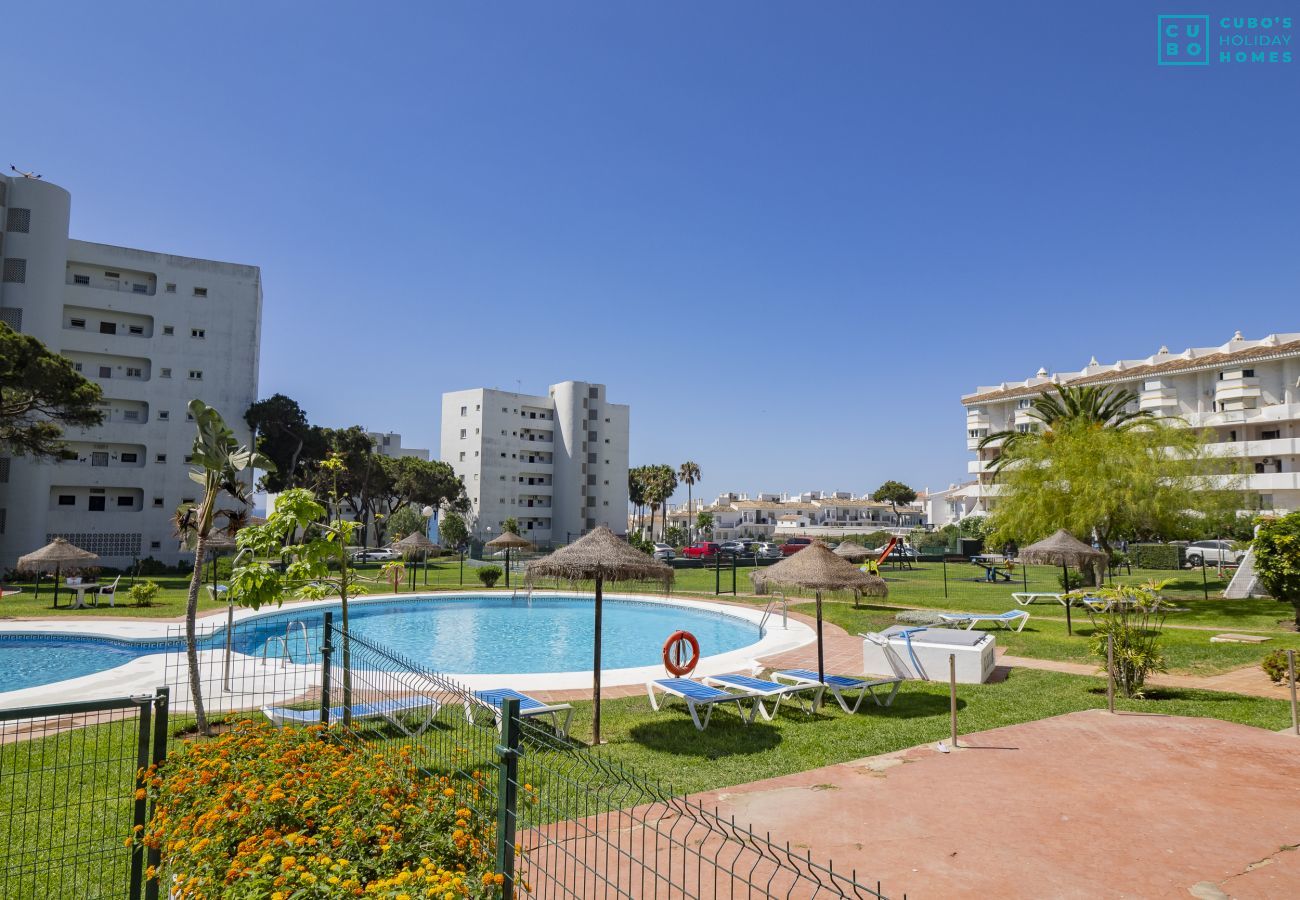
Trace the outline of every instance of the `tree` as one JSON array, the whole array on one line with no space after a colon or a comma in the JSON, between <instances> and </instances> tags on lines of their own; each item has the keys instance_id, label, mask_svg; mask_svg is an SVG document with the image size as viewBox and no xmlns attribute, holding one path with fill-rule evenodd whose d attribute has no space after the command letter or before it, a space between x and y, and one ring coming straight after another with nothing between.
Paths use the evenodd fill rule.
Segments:
<instances>
[{"instance_id":1,"label":"tree","mask_svg":"<svg viewBox=\"0 0 1300 900\"><path fill-rule=\"evenodd\" d=\"M242 473L255 466L270 471L270 461L239 443L219 413L196 398L188 404L188 412L195 422L196 432L191 454L195 468L190 471L190 478L203 488L203 496L187 524L194 535L195 560L187 596L186 615L186 642L190 684L198 734L207 736L209 730L201 693L201 682L197 656L196 619L203 564L219 497L224 492L243 502L247 502L247 487L241 479Z\"/></svg>"},{"instance_id":2,"label":"tree","mask_svg":"<svg viewBox=\"0 0 1300 900\"><path fill-rule=\"evenodd\" d=\"M907 485L895 480L886 480L871 496L872 501L889 503L897 521L898 511L897 507L900 503L905 505L913 503L917 497L917 492Z\"/></svg>"},{"instance_id":3,"label":"tree","mask_svg":"<svg viewBox=\"0 0 1300 900\"><path fill-rule=\"evenodd\" d=\"M267 491L277 492L296 486L302 486L311 471L324 457L328 449L323 429L309 424L306 414L297 402L283 394L276 393L272 397L253 403L244 414L245 421L255 434L254 447L274 465L275 469L266 473L262 479L262 485Z\"/></svg>"},{"instance_id":4,"label":"tree","mask_svg":"<svg viewBox=\"0 0 1300 900\"><path fill-rule=\"evenodd\" d=\"M642 510L646 504L646 486L645 467L635 467L628 470L629 501L638 515L638 532L643 531L644 526L642 514Z\"/></svg>"},{"instance_id":5,"label":"tree","mask_svg":"<svg viewBox=\"0 0 1300 900\"><path fill-rule=\"evenodd\" d=\"M1188 511L1202 515L1213 514L1236 502L1234 472L1239 462L1209 453L1206 434L1152 420L1139 429L1108 428L1084 420L1058 424L1052 431L1015 444L997 478L1001 487L991 519L993 541L1033 541L1062 528L1075 535L1095 535L1105 552L1121 537L1153 534L1169 538L1187 536Z\"/></svg>"},{"instance_id":6,"label":"tree","mask_svg":"<svg viewBox=\"0 0 1300 900\"><path fill-rule=\"evenodd\" d=\"M671 466L663 464L644 466L645 487L644 492L645 498L651 508L651 537L654 533L654 515L659 509L663 510L663 527L660 534L667 533L667 507L668 501L676 491L678 484L676 473Z\"/></svg>"},{"instance_id":7,"label":"tree","mask_svg":"<svg viewBox=\"0 0 1300 900\"><path fill-rule=\"evenodd\" d=\"M688 517L687 521L688 525L687 541L689 542L691 538L689 531L691 523L689 516L693 512L692 501L692 489L694 484L701 480L701 473L700 466L692 461L686 461L679 466L677 477L679 481L686 484L688 491L688 503L687 507Z\"/></svg>"},{"instance_id":8,"label":"tree","mask_svg":"<svg viewBox=\"0 0 1300 900\"><path fill-rule=\"evenodd\" d=\"M502 529L503 533L509 532L518 535L519 533L519 525L516 517L510 516L503 522Z\"/></svg>"},{"instance_id":9,"label":"tree","mask_svg":"<svg viewBox=\"0 0 1300 900\"><path fill-rule=\"evenodd\" d=\"M1134 391L1110 386L1087 385L1083 386L1053 385L1054 393L1044 393L1034 399L1028 416L1038 421L1039 429L1029 431L1009 430L989 434L979 442L979 450L1001 441L1001 455L992 468L996 474L1012 458L1019 443L1032 441L1042 433L1075 423L1117 430L1127 430L1157 420L1151 412L1134 408L1139 398Z\"/></svg>"},{"instance_id":10,"label":"tree","mask_svg":"<svg viewBox=\"0 0 1300 900\"><path fill-rule=\"evenodd\" d=\"M1263 586L1278 601L1291 603L1295 608L1296 627L1300 631L1300 512L1293 512L1280 518L1261 521L1254 540L1254 565Z\"/></svg>"},{"instance_id":11,"label":"tree","mask_svg":"<svg viewBox=\"0 0 1300 900\"><path fill-rule=\"evenodd\" d=\"M86 428L101 425L103 416L99 406L103 396L100 387L76 372L71 361L51 351L36 338L16 332L7 324L0 322L0 449L19 456L29 456L39 459L56 457L63 451L62 426Z\"/></svg>"},{"instance_id":12,"label":"tree","mask_svg":"<svg viewBox=\"0 0 1300 900\"><path fill-rule=\"evenodd\" d=\"M369 512L383 531L383 538L392 540L390 532L392 517L398 510L408 507L420 509L426 506L463 512L468 510L469 504L462 480L446 462L424 460L417 457L396 458L377 456L372 461L377 468L373 475L370 494L372 507Z\"/></svg>"},{"instance_id":13,"label":"tree","mask_svg":"<svg viewBox=\"0 0 1300 900\"><path fill-rule=\"evenodd\" d=\"M383 521L385 536L388 542L397 541L413 533L422 532L425 520L419 509L411 505L405 505L386 517Z\"/></svg>"},{"instance_id":14,"label":"tree","mask_svg":"<svg viewBox=\"0 0 1300 900\"><path fill-rule=\"evenodd\" d=\"M461 514L454 511L448 511L443 516L439 526L439 539L443 546L450 548L457 549L465 545L469 538L469 531Z\"/></svg>"},{"instance_id":15,"label":"tree","mask_svg":"<svg viewBox=\"0 0 1300 900\"><path fill-rule=\"evenodd\" d=\"M696 517L696 526L702 535L711 535L714 521L714 516L712 512L701 510Z\"/></svg>"}]
</instances>

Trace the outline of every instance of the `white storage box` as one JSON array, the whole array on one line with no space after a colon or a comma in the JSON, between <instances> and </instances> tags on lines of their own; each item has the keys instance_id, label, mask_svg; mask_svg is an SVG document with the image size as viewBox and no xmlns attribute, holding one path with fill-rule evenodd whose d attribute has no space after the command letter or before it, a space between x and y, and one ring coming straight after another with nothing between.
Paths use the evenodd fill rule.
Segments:
<instances>
[{"instance_id":1,"label":"white storage box","mask_svg":"<svg viewBox=\"0 0 1300 900\"><path fill-rule=\"evenodd\" d=\"M949 677L949 655L956 656L956 681L963 683L982 683L988 679L995 666L995 639L993 634L976 630L959 630L946 628L896 625L864 639L863 648L864 673L887 675L892 673L907 679L947 681Z\"/></svg>"}]
</instances>

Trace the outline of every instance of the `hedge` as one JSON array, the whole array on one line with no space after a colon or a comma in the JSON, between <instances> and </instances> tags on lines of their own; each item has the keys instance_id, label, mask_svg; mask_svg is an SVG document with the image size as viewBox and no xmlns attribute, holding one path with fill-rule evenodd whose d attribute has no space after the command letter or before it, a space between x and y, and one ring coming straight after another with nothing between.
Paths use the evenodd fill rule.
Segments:
<instances>
[{"instance_id":1,"label":"hedge","mask_svg":"<svg viewBox=\"0 0 1300 900\"><path fill-rule=\"evenodd\" d=\"M1174 570L1183 568L1185 561L1185 546L1173 544L1129 544L1129 554L1133 566L1140 568Z\"/></svg>"}]
</instances>

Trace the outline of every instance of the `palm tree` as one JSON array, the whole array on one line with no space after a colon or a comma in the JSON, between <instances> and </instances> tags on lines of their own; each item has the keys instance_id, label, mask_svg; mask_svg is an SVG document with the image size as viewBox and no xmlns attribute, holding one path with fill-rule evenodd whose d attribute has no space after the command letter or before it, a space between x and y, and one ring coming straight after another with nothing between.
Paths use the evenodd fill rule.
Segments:
<instances>
[{"instance_id":1,"label":"palm tree","mask_svg":"<svg viewBox=\"0 0 1300 900\"><path fill-rule=\"evenodd\" d=\"M628 470L629 501L636 511L638 518L638 531L643 534L644 529L643 510L646 503L646 485L643 467L636 467Z\"/></svg>"},{"instance_id":2,"label":"palm tree","mask_svg":"<svg viewBox=\"0 0 1300 900\"><path fill-rule=\"evenodd\" d=\"M1054 393L1043 393L1033 400L1029 415L1039 423L1041 431L1006 430L986 435L977 446L981 450L994 443L1001 441L1001 455L991 468L994 473L998 472L1009 458L1009 453L1016 445L1067 424L1084 423L1100 428L1111 428L1125 430L1153 421L1158 418L1149 411L1132 408L1138 399L1137 393L1130 389L1111 386L1088 385L1073 387L1066 385L1053 385Z\"/></svg>"},{"instance_id":3,"label":"palm tree","mask_svg":"<svg viewBox=\"0 0 1300 900\"><path fill-rule=\"evenodd\" d=\"M701 480L701 472L700 467L697 463L688 460L680 465L677 475L678 479L686 484L688 489L687 543L691 543L692 539L693 524L692 517L694 513L692 506L692 488L694 484Z\"/></svg>"},{"instance_id":4,"label":"palm tree","mask_svg":"<svg viewBox=\"0 0 1300 900\"><path fill-rule=\"evenodd\" d=\"M189 510L177 510L176 522L180 536L192 535L195 558L186 604L186 641L190 684L198 734L207 736L209 729L201 694L201 682L197 656L196 623L199 593L207 542L212 532L218 499L223 492L245 502L247 487L241 480L241 473L254 467L267 470L273 466L269 460L239 443L219 413L196 398L187 407L196 425L196 434L192 449L192 460L196 468L190 471L190 478L203 487L203 495L198 506Z\"/></svg>"}]
</instances>

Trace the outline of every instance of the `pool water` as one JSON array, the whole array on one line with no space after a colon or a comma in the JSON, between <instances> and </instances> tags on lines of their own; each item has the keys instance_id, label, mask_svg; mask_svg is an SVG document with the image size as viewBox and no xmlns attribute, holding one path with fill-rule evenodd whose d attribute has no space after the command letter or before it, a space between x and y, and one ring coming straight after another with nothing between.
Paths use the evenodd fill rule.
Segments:
<instances>
[{"instance_id":1,"label":"pool water","mask_svg":"<svg viewBox=\"0 0 1300 900\"><path fill-rule=\"evenodd\" d=\"M437 597L354 604L349 609L352 632L379 647L435 671L456 674L490 674L589 671L593 662L594 611L592 598L546 596L531 599L490 596ZM756 624L726 613L644 601L606 599L603 606L602 669L660 665L662 643L676 630L688 630L698 638L702 656L718 655L756 643L762 636ZM184 642L177 640L134 646L127 640L25 638L0 636L0 665L4 690L38 686L111 669L142 655L182 652ZM234 650L247 655L289 656L294 663L318 662L324 611L332 610L338 624L338 602L280 612L235 624ZM201 649L222 649L226 639L224 627L202 640ZM373 656L359 653L353 666L386 667Z\"/></svg>"}]
</instances>

